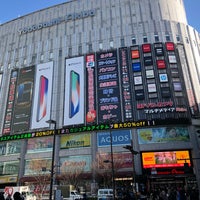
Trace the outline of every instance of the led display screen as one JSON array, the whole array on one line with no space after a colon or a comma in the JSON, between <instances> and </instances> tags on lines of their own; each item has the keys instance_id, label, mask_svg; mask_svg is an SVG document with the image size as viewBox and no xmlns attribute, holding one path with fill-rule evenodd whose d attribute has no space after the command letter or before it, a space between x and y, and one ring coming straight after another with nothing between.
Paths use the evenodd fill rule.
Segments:
<instances>
[{"instance_id":1,"label":"led display screen","mask_svg":"<svg viewBox=\"0 0 200 200\"><path fill-rule=\"evenodd\" d=\"M190 165L191 165L189 151L187 150L183 150L185 151L173 151L155 152L143 152L142 155L143 168L159 168L176 167L183 167L185 162L186 162Z\"/></svg>"}]
</instances>

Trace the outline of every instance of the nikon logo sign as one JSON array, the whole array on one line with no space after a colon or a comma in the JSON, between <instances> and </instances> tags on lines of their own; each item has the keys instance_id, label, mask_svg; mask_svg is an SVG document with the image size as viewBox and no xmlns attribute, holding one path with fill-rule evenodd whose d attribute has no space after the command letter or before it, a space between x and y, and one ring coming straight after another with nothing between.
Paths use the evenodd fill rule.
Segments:
<instances>
[{"instance_id":1,"label":"nikon logo sign","mask_svg":"<svg viewBox=\"0 0 200 200\"><path fill-rule=\"evenodd\" d=\"M95 14L95 10L87 10L89 11L85 11L78 13L74 13L66 15L66 16L53 19L52 20L41 23L27 27L19 29L18 31L20 34L24 34L39 30L59 24L63 22L67 22L69 21L81 19L89 17L93 17Z\"/></svg>"}]
</instances>

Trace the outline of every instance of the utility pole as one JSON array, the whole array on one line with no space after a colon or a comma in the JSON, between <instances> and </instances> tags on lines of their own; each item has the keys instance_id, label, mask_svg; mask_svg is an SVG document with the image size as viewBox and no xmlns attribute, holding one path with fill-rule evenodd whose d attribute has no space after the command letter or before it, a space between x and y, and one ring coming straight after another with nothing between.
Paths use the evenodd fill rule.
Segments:
<instances>
[{"instance_id":1,"label":"utility pole","mask_svg":"<svg viewBox=\"0 0 200 200\"><path fill-rule=\"evenodd\" d=\"M131 139L131 145L127 145L122 148L124 148L130 151L132 155L132 166L133 172L132 170L133 174L133 182L132 187L135 198L137 200L137 196L136 185L136 176L134 162L134 156L138 154L140 152L138 152L133 149L133 144Z\"/></svg>"}]
</instances>

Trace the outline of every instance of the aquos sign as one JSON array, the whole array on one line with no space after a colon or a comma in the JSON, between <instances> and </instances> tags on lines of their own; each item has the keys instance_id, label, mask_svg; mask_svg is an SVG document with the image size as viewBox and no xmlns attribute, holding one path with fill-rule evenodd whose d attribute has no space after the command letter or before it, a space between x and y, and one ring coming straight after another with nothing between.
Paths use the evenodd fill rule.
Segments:
<instances>
[{"instance_id":1,"label":"aquos sign","mask_svg":"<svg viewBox=\"0 0 200 200\"><path fill-rule=\"evenodd\" d=\"M45 28L53 26L59 24L63 22L69 22L69 21L81 19L89 17L93 17L95 15L95 11L93 8L92 10L84 11L77 13L71 13L66 15L66 16L53 19L49 21L43 22L38 24L23 28L21 28L17 31L21 34L25 34L28 33Z\"/></svg>"}]
</instances>

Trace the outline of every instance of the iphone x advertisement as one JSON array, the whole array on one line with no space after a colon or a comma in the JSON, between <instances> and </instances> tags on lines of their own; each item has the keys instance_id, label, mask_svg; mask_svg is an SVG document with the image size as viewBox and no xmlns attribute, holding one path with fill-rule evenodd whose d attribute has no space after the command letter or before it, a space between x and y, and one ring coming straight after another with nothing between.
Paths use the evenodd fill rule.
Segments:
<instances>
[{"instance_id":1,"label":"iphone x advertisement","mask_svg":"<svg viewBox=\"0 0 200 200\"><path fill-rule=\"evenodd\" d=\"M29 66L31 67L28 67L20 69L19 74L18 81L17 81L15 97L14 111L13 118L12 133L14 133L22 131L29 130L30 124L31 110L32 104L32 100L34 81L35 67L33 66Z\"/></svg>"},{"instance_id":2,"label":"iphone x advertisement","mask_svg":"<svg viewBox=\"0 0 200 200\"><path fill-rule=\"evenodd\" d=\"M45 122L50 119L51 98L52 96L52 87L53 67L53 62L47 62L49 63L45 63L37 65L36 69L35 84L33 108L32 117L31 129L48 127L50 125L49 124Z\"/></svg>"},{"instance_id":3,"label":"iphone x advertisement","mask_svg":"<svg viewBox=\"0 0 200 200\"><path fill-rule=\"evenodd\" d=\"M66 59L66 67L65 88L65 96L64 117L64 124L65 126L75 124L80 124L84 123L84 61L83 57L75 57L77 58Z\"/></svg>"}]
</instances>

